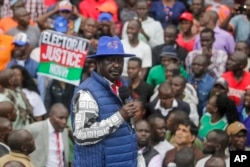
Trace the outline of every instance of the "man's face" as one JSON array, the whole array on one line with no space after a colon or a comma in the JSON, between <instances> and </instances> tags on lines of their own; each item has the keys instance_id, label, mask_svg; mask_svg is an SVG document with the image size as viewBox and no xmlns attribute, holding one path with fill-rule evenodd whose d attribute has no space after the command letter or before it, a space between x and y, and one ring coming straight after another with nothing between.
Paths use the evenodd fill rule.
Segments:
<instances>
[{"instance_id":1,"label":"man's face","mask_svg":"<svg viewBox=\"0 0 250 167\"><path fill-rule=\"evenodd\" d=\"M0 135L1 139L5 141L6 143L8 138L8 137L10 133L11 133L13 129L12 128L12 123L10 121L6 121L5 124L3 124L0 130Z\"/></svg>"},{"instance_id":2,"label":"man's face","mask_svg":"<svg viewBox=\"0 0 250 167\"><path fill-rule=\"evenodd\" d=\"M175 131L177 127L176 128L176 123L175 114L171 113L170 113L167 118L166 123L166 129L172 131L170 132L175 132Z\"/></svg>"},{"instance_id":3,"label":"man's face","mask_svg":"<svg viewBox=\"0 0 250 167\"><path fill-rule=\"evenodd\" d=\"M109 81L114 82L120 77L123 69L124 59L122 56L109 56L105 57L100 59L102 60L98 61L97 62L97 68L100 74L109 80Z\"/></svg>"},{"instance_id":4,"label":"man's face","mask_svg":"<svg viewBox=\"0 0 250 167\"><path fill-rule=\"evenodd\" d=\"M148 124L149 123L144 122L140 122L136 124L136 134L137 140L139 147L143 147L148 145L150 138L150 128Z\"/></svg>"},{"instance_id":5,"label":"man's face","mask_svg":"<svg viewBox=\"0 0 250 167\"><path fill-rule=\"evenodd\" d=\"M50 116L50 119L51 123L53 126L56 132L63 132L64 128L66 127L68 116L68 112L66 108L55 108L54 109L59 111L54 112L54 114ZM60 109L60 111L58 110Z\"/></svg>"},{"instance_id":6,"label":"man's face","mask_svg":"<svg viewBox=\"0 0 250 167\"><path fill-rule=\"evenodd\" d=\"M90 39L94 36L97 30L97 26L95 20L93 19L87 19L86 21L82 23L81 27L83 31L83 34L85 38Z\"/></svg>"},{"instance_id":7,"label":"man's face","mask_svg":"<svg viewBox=\"0 0 250 167\"><path fill-rule=\"evenodd\" d=\"M192 0L191 9L192 13L195 15L199 15L202 11L203 8L201 0Z\"/></svg>"},{"instance_id":8,"label":"man's face","mask_svg":"<svg viewBox=\"0 0 250 167\"><path fill-rule=\"evenodd\" d=\"M136 11L139 18L145 19L147 17L148 11L148 6L146 2L138 2L136 6Z\"/></svg>"},{"instance_id":9,"label":"man's face","mask_svg":"<svg viewBox=\"0 0 250 167\"><path fill-rule=\"evenodd\" d=\"M25 9L20 11L19 11L17 15L16 16L16 17L18 24L23 25L21 26L27 27L29 25L30 17L30 13L26 10Z\"/></svg>"},{"instance_id":10,"label":"man's face","mask_svg":"<svg viewBox=\"0 0 250 167\"><path fill-rule=\"evenodd\" d=\"M15 45L13 52L13 57L19 60L26 60L28 58L29 46L30 45L19 46L21 45Z\"/></svg>"},{"instance_id":11,"label":"man's face","mask_svg":"<svg viewBox=\"0 0 250 167\"><path fill-rule=\"evenodd\" d=\"M248 89L245 91L244 98L244 106L248 108L250 108L250 89Z\"/></svg>"},{"instance_id":12,"label":"man's face","mask_svg":"<svg viewBox=\"0 0 250 167\"><path fill-rule=\"evenodd\" d=\"M210 132L210 134L209 132L205 140L204 141L203 153L206 154L214 154L216 150L216 146L217 144L215 138L216 138L216 134L214 132Z\"/></svg>"},{"instance_id":13,"label":"man's face","mask_svg":"<svg viewBox=\"0 0 250 167\"><path fill-rule=\"evenodd\" d=\"M173 64L177 63L177 60L174 59L170 57L164 56L162 56L161 59L161 64L165 67L166 67L172 63L175 63Z\"/></svg>"},{"instance_id":14,"label":"man's face","mask_svg":"<svg viewBox=\"0 0 250 167\"><path fill-rule=\"evenodd\" d=\"M212 48L214 41L214 39L211 33L207 32L208 33L201 33L200 37L201 45L202 47L211 48Z\"/></svg>"},{"instance_id":15,"label":"man's face","mask_svg":"<svg viewBox=\"0 0 250 167\"><path fill-rule=\"evenodd\" d=\"M221 85L219 84L215 84L213 87L212 91L212 95L217 95L221 93L226 93L229 91Z\"/></svg>"},{"instance_id":16,"label":"man's face","mask_svg":"<svg viewBox=\"0 0 250 167\"><path fill-rule=\"evenodd\" d=\"M238 133L234 135L231 135L230 138L230 144L238 151L244 151L246 141L247 137L247 132L243 130Z\"/></svg>"},{"instance_id":17,"label":"man's face","mask_svg":"<svg viewBox=\"0 0 250 167\"><path fill-rule=\"evenodd\" d=\"M199 19L200 25L200 26L204 26L203 27L207 25L209 22L209 17L208 13L205 12L201 14Z\"/></svg>"},{"instance_id":18,"label":"man's face","mask_svg":"<svg viewBox=\"0 0 250 167\"><path fill-rule=\"evenodd\" d=\"M182 82L184 81L177 77L175 78L173 78L172 81L171 85L174 93L176 97L177 96L182 95L185 88L185 84Z\"/></svg>"},{"instance_id":19,"label":"man's face","mask_svg":"<svg viewBox=\"0 0 250 167\"><path fill-rule=\"evenodd\" d=\"M191 21L183 20L181 20L180 23L180 27L183 33L190 32L191 32L192 25L193 25Z\"/></svg>"},{"instance_id":20,"label":"man's face","mask_svg":"<svg viewBox=\"0 0 250 167\"><path fill-rule=\"evenodd\" d=\"M233 55L229 57L227 62L226 65L227 70L232 71L236 71L242 69L240 60L238 59L237 55L234 55L233 53Z\"/></svg>"},{"instance_id":21,"label":"man's face","mask_svg":"<svg viewBox=\"0 0 250 167\"><path fill-rule=\"evenodd\" d=\"M180 71L178 65L174 63L172 63L168 64L165 68L165 77L166 77L169 82L170 80L170 84L171 83L173 76L178 75L179 75Z\"/></svg>"},{"instance_id":22,"label":"man's face","mask_svg":"<svg viewBox=\"0 0 250 167\"><path fill-rule=\"evenodd\" d=\"M129 60L127 69L128 77L133 80L134 79L138 78L139 76L139 72L140 74L141 69L138 63L139 62L134 61L130 61Z\"/></svg>"},{"instance_id":23,"label":"man's face","mask_svg":"<svg viewBox=\"0 0 250 167\"><path fill-rule=\"evenodd\" d=\"M243 52L247 55L249 55L249 49L247 45L245 44L247 43L239 42L236 44L235 51L239 51Z\"/></svg>"},{"instance_id":24,"label":"man's face","mask_svg":"<svg viewBox=\"0 0 250 167\"><path fill-rule=\"evenodd\" d=\"M133 40L138 38L138 35L140 30L138 26L138 22L137 24L136 21L130 21L128 24L127 31L127 35L129 40Z\"/></svg>"},{"instance_id":25,"label":"man's face","mask_svg":"<svg viewBox=\"0 0 250 167\"><path fill-rule=\"evenodd\" d=\"M176 31L172 28L166 28L164 32L164 36L165 44L167 45L171 45L175 44L175 43L177 36Z\"/></svg>"},{"instance_id":26,"label":"man's face","mask_svg":"<svg viewBox=\"0 0 250 167\"><path fill-rule=\"evenodd\" d=\"M204 58L202 58L198 56L195 58L194 59L192 63L192 71L195 76L202 76L205 72L207 68L205 65L205 63Z\"/></svg>"},{"instance_id":27,"label":"man's face","mask_svg":"<svg viewBox=\"0 0 250 167\"><path fill-rule=\"evenodd\" d=\"M192 144L193 140L194 142L195 136L191 134L190 128L188 125L188 127L184 125L180 124L179 125L175 133L174 139L175 139L176 144L181 145L187 145Z\"/></svg>"},{"instance_id":28,"label":"man's face","mask_svg":"<svg viewBox=\"0 0 250 167\"><path fill-rule=\"evenodd\" d=\"M174 94L172 90L170 90L164 91L160 89L159 91L158 98L160 99L160 103L161 107L165 108L166 109L172 108L172 104L174 99Z\"/></svg>"},{"instance_id":29,"label":"man's face","mask_svg":"<svg viewBox=\"0 0 250 167\"><path fill-rule=\"evenodd\" d=\"M154 126L151 129L152 134L151 135L154 140L161 141L165 140L166 135L165 122L163 119L157 118L156 118L154 122Z\"/></svg>"}]
</instances>

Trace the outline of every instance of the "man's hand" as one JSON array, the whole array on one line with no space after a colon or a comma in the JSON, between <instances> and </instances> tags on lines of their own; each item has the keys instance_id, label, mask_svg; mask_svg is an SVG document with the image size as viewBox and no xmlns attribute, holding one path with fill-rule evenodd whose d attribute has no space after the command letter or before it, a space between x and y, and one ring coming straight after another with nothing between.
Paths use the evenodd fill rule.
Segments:
<instances>
[{"instance_id":1,"label":"man's hand","mask_svg":"<svg viewBox=\"0 0 250 167\"><path fill-rule=\"evenodd\" d=\"M121 115L125 121L129 120L130 118L135 116L136 110L136 109L133 102L130 102L130 103L123 105L119 112L120 112Z\"/></svg>"}]
</instances>

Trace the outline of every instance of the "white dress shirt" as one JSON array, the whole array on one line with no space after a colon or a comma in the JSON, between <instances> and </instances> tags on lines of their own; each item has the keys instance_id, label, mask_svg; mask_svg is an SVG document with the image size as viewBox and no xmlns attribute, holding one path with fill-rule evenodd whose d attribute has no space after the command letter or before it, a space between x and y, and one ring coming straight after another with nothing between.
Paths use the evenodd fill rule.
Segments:
<instances>
[{"instance_id":1,"label":"white dress shirt","mask_svg":"<svg viewBox=\"0 0 250 167\"><path fill-rule=\"evenodd\" d=\"M58 152L56 135L55 130L51 123L49 119L48 120L48 132L49 130L48 139L48 159L46 167L59 167L59 159ZM64 166L64 155L63 151L64 149L62 135L60 131L59 135L60 147L61 156L62 160L61 159L62 165L62 167Z\"/></svg>"}]
</instances>

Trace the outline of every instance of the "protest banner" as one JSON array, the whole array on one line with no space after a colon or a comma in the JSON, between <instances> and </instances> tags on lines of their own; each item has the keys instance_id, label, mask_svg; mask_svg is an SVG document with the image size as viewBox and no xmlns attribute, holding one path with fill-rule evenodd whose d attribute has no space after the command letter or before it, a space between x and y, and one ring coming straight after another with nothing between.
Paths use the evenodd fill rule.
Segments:
<instances>
[{"instance_id":1,"label":"protest banner","mask_svg":"<svg viewBox=\"0 0 250 167\"><path fill-rule=\"evenodd\" d=\"M89 41L86 39L68 35L49 30L45 31L41 34L40 41L41 44L40 49L40 62L38 70L38 74L43 75L59 80L78 86L80 82L81 78L82 70L88 51L89 47Z\"/></svg>"}]
</instances>

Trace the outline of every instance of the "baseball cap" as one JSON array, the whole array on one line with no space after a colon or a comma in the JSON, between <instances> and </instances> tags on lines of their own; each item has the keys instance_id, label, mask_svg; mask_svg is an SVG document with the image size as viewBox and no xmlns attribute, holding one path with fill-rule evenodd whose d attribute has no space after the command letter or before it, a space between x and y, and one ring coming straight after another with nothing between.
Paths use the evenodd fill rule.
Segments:
<instances>
[{"instance_id":1,"label":"baseball cap","mask_svg":"<svg viewBox=\"0 0 250 167\"><path fill-rule=\"evenodd\" d=\"M223 88L228 89L229 89L228 82L223 78L221 77L219 78L215 81L214 85L221 85Z\"/></svg>"},{"instance_id":2,"label":"baseball cap","mask_svg":"<svg viewBox=\"0 0 250 167\"><path fill-rule=\"evenodd\" d=\"M61 16L57 17L54 21L54 30L58 32L65 33L68 31L68 20L64 17Z\"/></svg>"},{"instance_id":3,"label":"baseball cap","mask_svg":"<svg viewBox=\"0 0 250 167\"><path fill-rule=\"evenodd\" d=\"M59 11L72 11L72 5L68 0L64 0L60 2L59 3Z\"/></svg>"},{"instance_id":4,"label":"baseball cap","mask_svg":"<svg viewBox=\"0 0 250 167\"><path fill-rule=\"evenodd\" d=\"M191 21L193 21L193 17L191 13L187 12L185 12L181 14L179 18L179 20L185 20L193 22Z\"/></svg>"},{"instance_id":5,"label":"baseball cap","mask_svg":"<svg viewBox=\"0 0 250 167\"><path fill-rule=\"evenodd\" d=\"M111 21L113 18L111 14L106 12L102 13L98 16L98 21L102 22L105 21Z\"/></svg>"},{"instance_id":6,"label":"baseball cap","mask_svg":"<svg viewBox=\"0 0 250 167\"><path fill-rule=\"evenodd\" d=\"M230 135L234 135L238 133L243 130L246 132L247 132L247 130L244 124L240 122L236 121L235 122L230 124L227 128L227 134Z\"/></svg>"},{"instance_id":7,"label":"baseball cap","mask_svg":"<svg viewBox=\"0 0 250 167\"><path fill-rule=\"evenodd\" d=\"M17 34L14 36L13 44L19 45L20 46L24 46L28 44L29 44L30 41L29 40L27 34L21 32Z\"/></svg>"},{"instance_id":8,"label":"baseball cap","mask_svg":"<svg viewBox=\"0 0 250 167\"><path fill-rule=\"evenodd\" d=\"M166 45L168 46L163 47L162 52L160 55L162 57L167 57L175 59L178 61L179 61L179 59L177 55L177 52L175 47L171 45Z\"/></svg>"}]
</instances>

